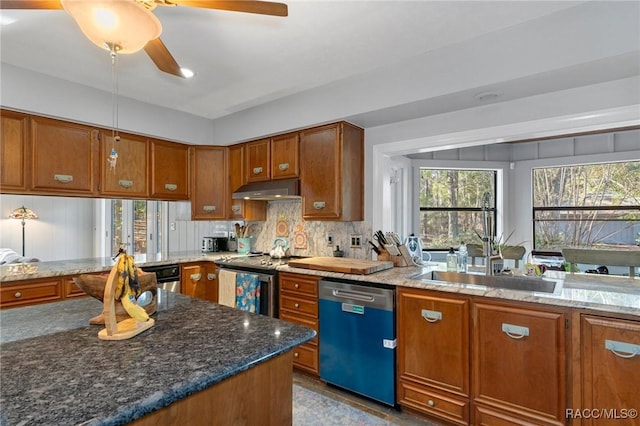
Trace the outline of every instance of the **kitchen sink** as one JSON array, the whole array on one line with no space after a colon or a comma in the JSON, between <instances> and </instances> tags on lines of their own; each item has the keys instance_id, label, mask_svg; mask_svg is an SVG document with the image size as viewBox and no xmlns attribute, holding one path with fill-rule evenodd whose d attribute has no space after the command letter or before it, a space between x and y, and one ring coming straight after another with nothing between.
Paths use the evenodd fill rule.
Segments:
<instances>
[{"instance_id":1,"label":"kitchen sink","mask_svg":"<svg viewBox=\"0 0 640 426\"><path fill-rule=\"evenodd\" d=\"M556 281L538 277L516 276L499 275L495 276L489 276L478 274L438 271L431 272L423 273L412 276L411 279L419 280L423 279L428 280L443 281L451 283L478 285L495 288L536 292L553 293L557 283Z\"/></svg>"}]
</instances>

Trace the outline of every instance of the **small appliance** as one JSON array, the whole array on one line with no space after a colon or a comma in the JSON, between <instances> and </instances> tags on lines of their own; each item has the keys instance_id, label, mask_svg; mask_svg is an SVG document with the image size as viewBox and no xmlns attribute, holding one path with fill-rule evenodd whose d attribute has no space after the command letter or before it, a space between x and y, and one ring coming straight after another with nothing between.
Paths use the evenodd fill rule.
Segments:
<instances>
[{"instance_id":1,"label":"small appliance","mask_svg":"<svg viewBox=\"0 0 640 426\"><path fill-rule=\"evenodd\" d=\"M421 238L412 234L406 238L405 245L407 247L408 251L412 258L417 257L422 260L423 248Z\"/></svg>"},{"instance_id":2,"label":"small appliance","mask_svg":"<svg viewBox=\"0 0 640 426\"><path fill-rule=\"evenodd\" d=\"M228 251L227 237L203 237L202 244L202 252L211 252Z\"/></svg>"}]
</instances>

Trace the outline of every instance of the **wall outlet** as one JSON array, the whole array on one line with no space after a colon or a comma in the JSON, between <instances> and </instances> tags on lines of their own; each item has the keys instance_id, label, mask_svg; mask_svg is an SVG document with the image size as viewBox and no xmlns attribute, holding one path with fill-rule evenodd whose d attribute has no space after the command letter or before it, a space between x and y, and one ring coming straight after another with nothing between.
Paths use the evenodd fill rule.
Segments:
<instances>
[{"instance_id":1,"label":"wall outlet","mask_svg":"<svg viewBox=\"0 0 640 426\"><path fill-rule=\"evenodd\" d=\"M171 222L170 225L170 229L171 231L175 231L176 229L176 224L175 222Z\"/></svg>"},{"instance_id":2,"label":"wall outlet","mask_svg":"<svg viewBox=\"0 0 640 426\"><path fill-rule=\"evenodd\" d=\"M332 246L333 244L333 236L329 234L328 236L327 234L327 244L328 246Z\"/></svg>"},{"instance_id":3,"label":"wall outlet","mask_svg":"<svg viewBox=\"0 0 640 426\"><path fill-rule=\"evenodd\" d=\"M362 242L363 240L362 235L351 235L350 237L351 247L354 248L361 248L362 246Z\"/></svg>"}]
</instances>

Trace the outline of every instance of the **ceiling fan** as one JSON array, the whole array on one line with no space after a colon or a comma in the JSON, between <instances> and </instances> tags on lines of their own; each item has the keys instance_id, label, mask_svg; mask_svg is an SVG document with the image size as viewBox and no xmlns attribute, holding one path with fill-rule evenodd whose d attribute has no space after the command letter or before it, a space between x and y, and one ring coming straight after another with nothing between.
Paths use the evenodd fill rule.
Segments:
<instances>
[{"instance_id":1,"label":"ceiling fan","mask_svg":"<svg viewBox=\"0 0 640 426\"><path fill-rule=\"evenodd\" d=\"M143 49L161 71L180 77L184 77L180 67L165 45L159 37L162 30L161 24L152 11L158 6L180 6L251 13L287 17L288 9L286 4L266 1L240 0L219 1L215 0L0 0L0 9L36 9L47 10L64 9L74 18L85 35L94 43L112 53L133 53Z\"/></svg>"}]
</instances>

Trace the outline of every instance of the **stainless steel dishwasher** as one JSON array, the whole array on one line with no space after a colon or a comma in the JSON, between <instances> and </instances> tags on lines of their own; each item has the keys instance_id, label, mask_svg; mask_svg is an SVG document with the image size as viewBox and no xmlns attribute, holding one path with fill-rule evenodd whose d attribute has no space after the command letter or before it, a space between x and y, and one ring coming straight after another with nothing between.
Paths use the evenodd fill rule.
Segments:
<instances>
[{"instance_id":1,"label":"stainless steel dishwasher","mask_svg":"<svg viewBox=\"0 0 640 426\"><path fill-rule=\"evenodd\" d=\"M320 378L324 381L360 394L389 405L395 405L395 350L396 344L395 327L394 290L389 288L370 287L351 283L323 280L319 281L319 306Z\"/></svg>"}]
</instances>

